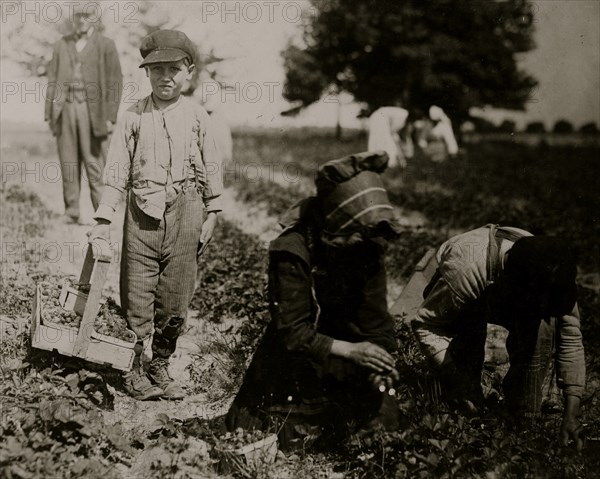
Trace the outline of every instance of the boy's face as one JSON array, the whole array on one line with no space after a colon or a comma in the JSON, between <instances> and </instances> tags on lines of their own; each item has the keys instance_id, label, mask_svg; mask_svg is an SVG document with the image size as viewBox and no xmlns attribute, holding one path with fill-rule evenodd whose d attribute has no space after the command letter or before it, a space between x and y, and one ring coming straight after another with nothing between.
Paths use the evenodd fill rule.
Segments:
<instances>
[{"instance_id":1,"label":"boy's face","mask_svg":"<svg viewBox=\"0 0 600 479\"><path fill-rule=\"evenodd\" d=\"M195 65L186 66L183 59L175 62L164 62L151 64L146 67L146 72L151 84L153 94L161 100L168 101L179 96L182 89L186 81L190 78Z\"/></svg>"}]
</instances>

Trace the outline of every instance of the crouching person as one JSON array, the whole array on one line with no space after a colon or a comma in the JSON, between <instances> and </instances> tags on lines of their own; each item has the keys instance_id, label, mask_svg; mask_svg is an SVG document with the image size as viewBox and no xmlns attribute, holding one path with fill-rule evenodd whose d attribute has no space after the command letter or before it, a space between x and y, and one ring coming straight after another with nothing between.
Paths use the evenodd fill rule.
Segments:
<instances>
[{"instance_id":1,"label":"crouching person","mask_svg":"<svg viewBox=\"0 0 600 479\"><path fill-rule=\"evenodd\" d=\"M396 237L398 229L379 173L388 165L385 152L367 152L328 162L320 168L317 178L317 196L303 200L286 213L282 222L284 232L271 243L269 254L269 298L271 321L247 371L243 383L226 417L226 428L231 431L237 428L278 431L280 448L287 452L303 445L300 431L313 432L328 444L344 437L351 430L350 423L363 430L377 424L390 428L397 426L393 397L380 390L391 388L398 375L391 353L396 350L392 319L388 313L386 299L386 279L383 261L383 253L386 240Z\"/></svg>"},{"instance_id":2,"label":"crouching person","mask_svg":"<svg viewBox=\"0 0 600 479\"><path fill-rule=\"evenodd\" d=\"M198 254L211 239L220 207L217 201L222 189L222 170L208 115L202 107L180 95L181 88L194 69L195 47L184 33L172 30L159 30L144 38L140 48L143 60L140 66L144 68L151 84L152 93L129 108L119 120L111 142L106 169L106 186L95 216L97 223L89 234L91 240L97 237L108 238L111 220L123 194L127 196L120 279L121 304L130 328L138 335L133 370L124 376L124 388L134 399L145 400L161 397L178 400L184 396L183 388L168 375L168 362L184 324L195 283ZM143 341L152 336L152 359L147 374L142 364Z\"/></svg>"},{"instance_id":3,"label":"crouching person","mask_svg":"<svg viewBox=\"0 0 600 479\"><path fill-rule=\"evenodd\" d=\"M565 444L571 437L581 449L581 426L577 418L585 381L585 366L579 315L576 299L576 258L567 242L557 238L533 235L523 230L489 225L451 238L437 250L438 270L424 292L425 298L411 326L423 351L439 374L443 392L447 399L471 409L480 405L483 398L481 386L481 371L483 365L487 323L499 324L509 331L506 347L509 356L510 368L504 379L504 393L508 410L516 417L534 417L541 412L542 388L551 360L555 354L559 387L563 390L565 401L564 417L561 428L561 439Z\"/></svg>"}]
</instances>

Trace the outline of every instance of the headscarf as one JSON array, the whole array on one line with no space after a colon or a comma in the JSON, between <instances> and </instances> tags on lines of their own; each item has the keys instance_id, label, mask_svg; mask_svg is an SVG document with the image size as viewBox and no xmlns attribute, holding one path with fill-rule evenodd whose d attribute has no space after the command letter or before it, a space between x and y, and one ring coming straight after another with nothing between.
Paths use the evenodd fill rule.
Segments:
<instances>
[{"instance_id":1,"label":"headscarf","mask_svg":"<svg viewBox=\"0 0 600 479\"><path fill-rule=\"evenodd\" d=\"M388 155L383 151L374 151L355 154L327 162L319 168L316 180L317 196L306 199L294 205L283 217L281 223L285 229L291 228L311 213L318 217L322 240L327 243L339 246L350 244L359 239L369 239L377 237L388 239L399 235L400 227L396 219L386 191L379 173L384 171L388 163Z\"/></svg>"}]
</instances>

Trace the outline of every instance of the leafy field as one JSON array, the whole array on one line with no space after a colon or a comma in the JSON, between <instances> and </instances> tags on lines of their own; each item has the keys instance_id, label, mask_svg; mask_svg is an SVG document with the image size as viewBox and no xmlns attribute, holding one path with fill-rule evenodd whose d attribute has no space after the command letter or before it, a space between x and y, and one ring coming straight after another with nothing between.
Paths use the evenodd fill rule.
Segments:
<instances>
[{"instance_id":1,"label":"leafy field","mask_svg":"<svg viewBox=\"0 0 600 479\"><path fill-rule=\"evenodd\" d=\"M225 448L228 438L221 436L219 421L187 417L182 409L167 414L145 410L151 419L146 425L105 419L119 407L122 390L117 374L81 363L31 351L28 345L28 326L33 285L38 281L59 281L62 273L33 246L56 234L57 216L41 202L37 184L11 185L3 180L0 192L3 248L0 299L0 371L1 375L0 468L8 478L67 477L216 477L217 450ZM391 283L404 284L423 252L456 232L491 222L569 236L581 250L580 297L588 373L583 419L589 438L600 438L600 349L599 251L600 213L598 150L588 147L531 148L505 143L478 143L451 162L435 163L420 153L404 172L387 171L384 178L406 231L388 250L386 262ZM246 477L561 477L595 478L600 466L599 441L588 440L583 454L559 447L555 439L561 416L551 409L539 421L518 432L496 409L471 418L446 409L430 390L422 360L406 325L398 321L398 365L403 377L397 396L403 424L398 432L351 439L335 451L308 451L243 471ZM190 392L227 406L235 392L268 319L265 300L266 252L264 243L232 222L222 221L205 262L192 308L220 329L217 337L193 336L199 347L188 367ZM365 135L347 131L344 141L335 142L330 130L262 131L245 130L234 133L234 163L226 168L226 184L243 204L278 217L291 203L311 193L316 167L325 161L365 149ZM47 149L23 139L8 152L22 158L41 158ZM498 378L486 372L491 389ZM10 254L18 246L19 254Z\"/></svg>"}]
</instances>

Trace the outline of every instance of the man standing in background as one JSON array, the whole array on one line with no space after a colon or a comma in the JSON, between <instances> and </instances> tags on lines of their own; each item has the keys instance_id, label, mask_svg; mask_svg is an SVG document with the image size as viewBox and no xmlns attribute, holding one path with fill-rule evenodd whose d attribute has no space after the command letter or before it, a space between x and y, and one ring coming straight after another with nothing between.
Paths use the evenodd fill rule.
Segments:
<instances>
[{"instance_id":1,"label":"man standing in background","mask_svg":"<svg viewBox=\"0 0 600 479\"><path fill-rule=\"evenodd\" d=\"M89 183L93 208L98 209L103 183L102 178L105 162L109 135L116 120L121 97L123 78L115 43L100 33L101 23L91 15L94 9L74 8L71 20L74 31L56 42L48 69L48 88L45 107L45 119L56 137L63 181L63 192L65 207L65 218L68 223L77 223L81 220L79 203L81 168L83 162Z\"/></svg>"}]
</instances>

